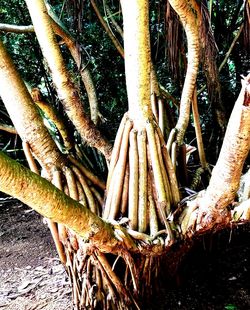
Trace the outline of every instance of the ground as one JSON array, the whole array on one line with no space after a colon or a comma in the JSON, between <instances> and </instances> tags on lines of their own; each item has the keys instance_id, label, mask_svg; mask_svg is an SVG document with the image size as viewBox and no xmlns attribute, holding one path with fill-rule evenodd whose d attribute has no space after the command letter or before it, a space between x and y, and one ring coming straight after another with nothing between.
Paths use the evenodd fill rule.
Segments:
<instances>
[{"instance_id":1,"label":"ground","mask_svg":"<svg viewBox=\"0 0 250 310\"><path fill-rule=\"evenodd\" d=\"M0 200L0 309L17 310L69 310L73 308L70 296L70 287L67 276L57 257L49 231L40 216L26 206L15 200ZM159 295L151 306L145 305L143 309L185 310L198 309L210 310L218 309L233 310L250 309L250 225L224 232L212 237L207 237L197 244L182 266L180 274L174 280L170 281L168 287L161 290Z\"/></svg>"},{"instance_id":2,"label":"ground","mask_svg":"<svg viewBox=\"0 0 250 310\"><path fill-rule=\"evenodd\" d=\"M4 200L0 200L0 299L0 309L17 310L68 310L72 309L72 305L70 295L70 286L65 272L63 267L59 262L48 227L44 224L41 216L26 206L17 201Z\"/></svg>"}]
</instances>

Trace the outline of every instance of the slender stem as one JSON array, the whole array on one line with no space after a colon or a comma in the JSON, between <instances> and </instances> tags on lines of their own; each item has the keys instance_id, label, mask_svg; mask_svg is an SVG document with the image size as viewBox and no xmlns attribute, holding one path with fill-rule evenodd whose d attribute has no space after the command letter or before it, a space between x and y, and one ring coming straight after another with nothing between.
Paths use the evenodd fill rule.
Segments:
<instances>
[{"instance_id":1,"label":"slender stem","mask_svg":"<svg viewBox=\"0 0 250 310\"><path fill-rule=\"evenodd\" d=\"M206 157L205 153L204 148L202 137L200 124L199 117L198 107L197 100L197 93L196 88L195 88L193 96L192 106L194 123L196 136L197 142L198 151L201 164L202 168L205 169L206 169L207 165Z\"/></svg>"},{"instance_id":2,"label":"slender stem","mask_svg":"<svg viewBox=\"0 0 250 310\"><path fill-rule=\"evenodd\" d=\"M106 32L112 41L114 45L118 51L121 56L124 57L124 51L120 43L114 35L110 30L107 24L103 18L97 5L95 1L93 0L91 0L91 4L98 18Z\"/></svg>"}]
</instances>

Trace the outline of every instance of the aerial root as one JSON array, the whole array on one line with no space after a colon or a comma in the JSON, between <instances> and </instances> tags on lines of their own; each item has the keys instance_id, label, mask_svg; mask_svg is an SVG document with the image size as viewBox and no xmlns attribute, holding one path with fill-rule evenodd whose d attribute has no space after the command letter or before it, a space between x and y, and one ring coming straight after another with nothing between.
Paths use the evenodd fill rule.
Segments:
<instances>
[{"instance_id":1,"label":"aerial root","mask_svg":"<svg viewBox=\"0 0 250 310\"><path fill-rule=\"evenodd\" d=\"M111 221L115 220L119 222L123 218L128 218L128 225L131 230L152 235L156 234L159 228L161 231L164 227L168 236L173 242L173 235L171 231L169 216L176 206L180 199L179 191L174 169L169 155L160 129L154 120L145 120L145 126L137 128L135 123L125 113L116 138L114 150L112 154L108 179L103 217Z\"/></svg>"}]
</instances>

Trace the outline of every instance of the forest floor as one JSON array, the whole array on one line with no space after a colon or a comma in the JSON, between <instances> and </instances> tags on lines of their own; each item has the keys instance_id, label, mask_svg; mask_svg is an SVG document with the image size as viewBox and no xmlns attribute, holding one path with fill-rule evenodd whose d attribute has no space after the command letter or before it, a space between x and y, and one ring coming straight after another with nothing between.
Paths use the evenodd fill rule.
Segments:
<instances>
[{"instance_id":1,"label":"forest floor","mask_svg":"<svg viewBox=\"0 0 250 310\"><path fill-rule=\"evenodd\" d=\"M72 305L68 277L60 264L48 229L39 215L27 207L16 201L0 200L0 309L17 310L72 310ZM227 231L205 239L197 245L187 257L175 284L171 283L168 288L162 289L152 306L145 305L142 309L187 310L207 310L212 309L233 310L250 309L250 225L240 227L231 231Z\"/></svg>"}]
</instances>

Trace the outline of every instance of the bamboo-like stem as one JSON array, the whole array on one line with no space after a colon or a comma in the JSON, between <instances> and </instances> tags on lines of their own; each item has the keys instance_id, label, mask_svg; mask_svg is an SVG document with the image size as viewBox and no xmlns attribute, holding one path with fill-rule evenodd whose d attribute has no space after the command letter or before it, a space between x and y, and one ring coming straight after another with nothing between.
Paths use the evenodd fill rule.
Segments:
<instances>
[{"instance_id":1,"label":"bamboo-like stem","mask_svg":"<svg viewBox=\"0 0 250 310\"><path fill-rule=\"evenodd\" d=\"M87 169L78 161L73 157L72 156L68 156L68 158L73 165L77 167L84 175L86 177L91 181L91 183L99 187L100 189L105 190L105 186L106 187L104 182L100 180L100 179Z\"/></svg>"},{"instance_id":2,"label":"bamboo-like stem","mask_svg":"<svg viewBox=\"0 0 250 310\"><path fill-rule=\"evenodd\" d=\"M171 152L172 145L174 141L176 138L177 131L176 128L173 128L170 133L167 141L167 145L166 145L168 153L170 154Z\"/></svg>"},{"instance_id":3,"label":"bamboo-like stem","mask_svg":"<svg viewBox=\"0 0 250 310\"><path fill-rule=\"evenodd\" d=\"M160 167L162 174L164 185L166 193L166 195L170 203L170 206L172 203L172 196L169 182L167 173L163 160L162 150L161 148L160 139L156 130L155 132L155 137L157 148L159 161Z\"/></svg>"},{"instance_id":4,"label":"bamboo-like stem","mask_svg":"<svg viewBox=\"0 0 250 310\"><path fill-rule=\"evenodd\" d=\"M161 170L160 167L157 149L155 138L153 123L149 122L146 125L149 149L152 163L153 172L157 194L159 206L161 210L162 214L169 214L170 212L170 205L168 201L167 202L166 192L164 187L164 183ZM163 216L163 218L165 217L167 216Z\"/></svg>"},{"instance_id":5,"label":"bamboo-like stem","mask_svg":"<svg viewBox=\"0 0 250 310\"><path fill-rule=\"evenodd\" d=\"M155 93L152 93L151 96L151 107L154 115L157 122L158 124L159 120L158 116L157 103L157 99Z\"/></svg>"},{"instance_id":6,"label":"bamboo-like stem","mask_svg":"<svg viewBox=\"0 0 250 310\"><path fill-rule=\"evenodd\" d=\"M37 174L39 175L39 170L32 155L29 144L26 142L22 142L23 148L24 153L29 166L31 170L32 171Z\"/></svg>"},{"instance_id":7,"label":"bamboo-like stem","mask_svg":"<svg viewBox=\"0 0 250 310\"><path fill-rule=\"evenodd\" d=\"M131 121L129 120L125 125L122 142L121 143L119 158L115 167L115 169L113 173L112 182L115 183L113 186L116 186L117 190L112 193L109 189L107 199L104 212L104 215L111 219L114 219L118 211L118 209L121 197L122 184L124 179L126 164L128 149L129 134L131 129L133 125ZM110 208L109 213L106 213L108 212L108 208ZM107 207L107 211L106 210Z\"/></svg>"},{"instance_id":8,"label":"bamboo-like stem","mask_svg":"<svg viewBox=\"0 0 250 310\"><path fill-rule=\"evenodd\" d=\"M125 113L122 119L118 130L116 136L114 144L110 161L108 178L107 181L107 190L108 190L110 185L110 181L112 177L114 168L116 164L119 157L120 150L123 134L125 127L125 125L128 126L127 123L130 122L128 118L127 113Z\"/></svg>"},{"instance_id":9,"label":"bamboo-like stem","mask_svg":"<svg viewBox=\"0 0 250 310\"><path fill-rule=\"evenodd\" d=\"M132 130L130 133L130 139L129 160L129 167L130 171L129 178L129 196L128 211L129 225L131 229L136 230L138 226L138 206L139 194L138 190L139 184L139 157L138 152L137 137L138 135L136 130Z\"/></svg>"},{"instance_id":10,"label":"bamboo-like stem","mask_svg":"<svg viewBox=\"0 0 250 310\"><path fill-rule=\"evenodd\" d=\"M75 200L78 201L79 199L78 191L77 189L76 180L74 175L72 171L69 167L65 167L64 170L64 175L65 175L69 190L69 196Z\"/></svg>"},{"instance_id":11,"label":"bamboo-like stem","mask_svg":"<svg viewBox=\"0 0 250 310\"><path fill-rule=\"evenodd\" d=\"M158 209L165 226L168 234L168 240L173 240L173 235L171 230L170 225L168 222L167 217L170 213L171 209L170 208L170 203L166 195L163 178L159 161L156 142L155 137L153 124L149 121L146 125L147 134L148 138L149 149L150 153L153 172L157 197L157 207Z\"/></svg>"},{"instance_id":12,"label":"bamboo-like stem","mask_svg":"<svg viewBox=\"0 0 250 310\"><path fill-rule=\"evenodd\" d=\"M175 142L173 142L171 150L171 158L174 170L176 171L177 154L177 143Z\"/></svg>"},{"instance_id":13,"label":"bamboo-like stem","mask_svg":"<svg viewBox=\"0 0 250 310\"><path fill-rule=\"evenodd\" d=\"M197 92L195 87L194 91L192 105L193 116L195 129L196 136L197 142L198 151L201 164L201 167L204 169L208 168L207 167L206 155L205 154L204 148L201 131L199 116L197 100Z\"/></svg>"},{"instance_id":14,"label":"bamboo-like stem","mask_svg":"<svg viewBox=\"0 0 250 310\"><path fill-rule=\"evenodd\" d=\"M79 181L77 180L76 179L76 184L78 195L78 201L85 206L87 206L86 202L85 204L83 203L85 198L85 195L82 187Z\"/></svg>"},{"instance_id":15,"label":"bamboo-like stem","mask_svg":"<svg viewBox=\"0 0 250 310\"><path fill-rule=\"evenodd\" d=\"M158 106L159 114L157 115L159 115L158 119L159 117L158 123L164 137L165 126L164 123L164 111L165 113L164 108L163 101L162 99L158 99Z\"/></svg>"},{"instance_id":16,"label":"bamboo-like stem","mask_svg":"<svg viewBox=\"0 0 250 310\"><path fill-rule=\"evenodd\" d=\"M175 205L176 207L180 200L180 195L179 191L178 184L174 168L171 161L168 151L166 147L164 139L159 129L157 127L158 135L160 139L164 161L165 166L168 173L170 183L171 191L173 199L174 207Z\"/></svg>"},{"instance_id":17,"label":"bamboo-like stem","mask_svg":"<svg viewBox=\"0 0 250 310\"><path fill-rule=\"evenodd\" d=\"M126 168L124 182L123 189L121 205L121 212L123 216L126 212L128 207L129 193L129 177L130 175L129 170L129 166L127 163Z\"/></svg>"},{"instance_id":18,"label":"bamboo-like stem","mask_svg":"<svg viewBox=\"0 0 250 310\"><path fill-rule=\"evenodd\" d=\"M91 191L87 183L82 175L80 171L77 167L72 167L72 169L74 173L81 185L83 189L87 199L88 204L88 208L94 213L96 214L97 212L97 208L96 203L94 199Z\"/></svg>"},{"instance_id":19,"label":"bamboo-like stem","mask_svg":"<svg viewBox=\"0 0 250 310\"><path fill-rule=\"evenodd\" d=\"M145 232L147 228L147 145L146 147L147 139L146 131L142 130L138 132L137 141L138 139L138 145L139 167L139 195L138 216L138 231L141 232Z\"/></svg>"},{"instance_id":20,"label":"bamboo-like stem","mask_svg":"<svg viewBox=\"0 0 250 310\"><path fill-rule=\"evenodd\" d=\"M155 203L153 198L152 189L151 183L150 176L148 176L148 197L149 215L149 221L150 231L150 235L153 236L157 233L159 229L158 224L157 216L156 212Z\"/></svg>"}]
</instances>

